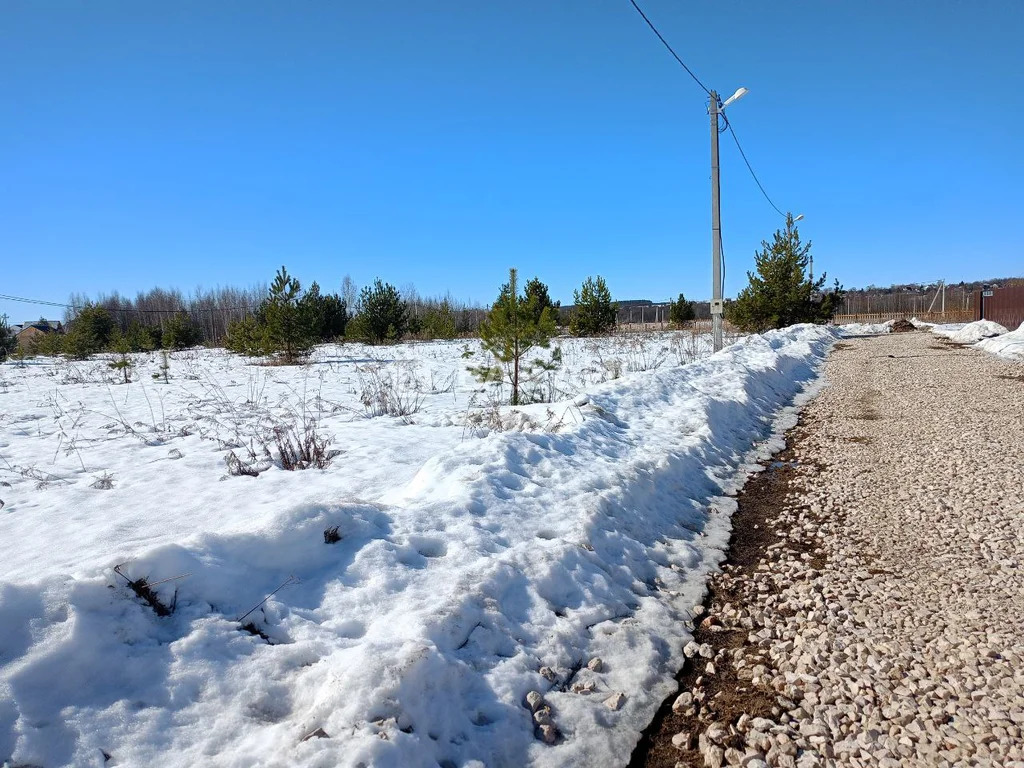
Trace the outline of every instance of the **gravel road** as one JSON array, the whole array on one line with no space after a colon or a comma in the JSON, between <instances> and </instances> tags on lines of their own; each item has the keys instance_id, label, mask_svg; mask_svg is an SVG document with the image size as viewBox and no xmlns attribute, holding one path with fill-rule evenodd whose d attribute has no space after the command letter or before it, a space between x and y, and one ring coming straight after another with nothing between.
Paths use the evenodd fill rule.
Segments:
<instances>
[{"instance_id":1,"label":"gravel road","mask_svg":"<svg viewBox=\"0 0 1024 768\"><path fill-rule=\"evenodd\" d=\"M1017 766L1024 768L1024 379L1024 364L1014 364L916 332L842 341L826 364L827 387L806 409L785 453L766 471L754 477L741 495L730 559L710 584L708 602L695 608L695 641L680 679L682 694L660 714L634 756L632 766Z\"/></svg>"}]
</instances>

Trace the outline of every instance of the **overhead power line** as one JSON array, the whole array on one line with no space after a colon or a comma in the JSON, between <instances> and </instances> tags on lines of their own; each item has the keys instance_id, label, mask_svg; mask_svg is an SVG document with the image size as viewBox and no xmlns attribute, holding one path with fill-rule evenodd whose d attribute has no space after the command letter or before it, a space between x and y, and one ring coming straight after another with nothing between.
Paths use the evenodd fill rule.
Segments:
<instances>
[{"instance_id":1,"label":"overhead power line","mask_svg":"<svg viewBox=\"0 0 1024 768\"><path fill-rule=\"evenodd\" d=\"M42 300L37 300L1 294L0 295L0 299L18 302L44 305L65 308L72 308L71 306L66 304Z\"/></svg>"},{"instance_id":2,"label":"overhead power line","mask_svg":"<svg viewBox=\"0 0 1024 768\"><path fill-rule=\"evenodd\" d=\"M773 209L781 216L785 218L786 214L778 208L768 195L756 174L741 145L730 121L726 117L726 125L728 130L732 136L741 155L752 177L762 194Z\"/></svg>"},{"instance_id":3,"label":"overhead power line","mask_svg":"<svg viewBox=\"0 0 1024 768\"><path fill-rule=\"evenodd\" d=\"M689 75L710 97L711 91L695 74L686 64L667 41L640 7L635 0L630 0L631 5L647 24L664 46L680 65ZM748 169L757 186L771 207L781 216L787 216L773 202L762 185L744 151L729 120L725 117L725 122Z\"/></svg>"},{"instance_id":4,"label":"overhead power line","mask_svg":"<svg viewBox=\"0 0 1024 768\"><path fill-rule=\"evenodd\" d=\"M662 35L640 7L634 0L630 0L632 5L665 47L680 65L703 90L710 95L710 90L694 73L684 62Z\"/></svg>"},{"instance_id":5,"label":"overhead power line","mask_svg":"<svg viewBox=\"0 0 1024 768\"><path fill-rule=\"evenodd\" d=\"M191 308L181 307L177 309L146 309L130 307L113 307L105 305L100 301L95 304L113 312L119 312L153 314L175 314L179 312L198 313L206 312L253 311L253 307L247 306L225 307L199 307ZM0 300L4 300L76 310L83 310L86 305L78 305L0 294Z\"/></svg>"}]
</instances>

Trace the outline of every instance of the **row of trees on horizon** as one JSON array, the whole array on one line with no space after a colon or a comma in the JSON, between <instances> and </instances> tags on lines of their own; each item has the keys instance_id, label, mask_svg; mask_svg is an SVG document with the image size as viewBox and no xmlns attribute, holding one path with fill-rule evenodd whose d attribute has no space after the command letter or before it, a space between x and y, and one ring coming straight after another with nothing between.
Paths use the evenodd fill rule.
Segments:
<instances>
[{"instance_id":1,"label":"row of trees on horizon","mask_svg":"<svg viewBox=\"0 0 1024 768\"><path fill-rule=\"evenodd\" d=\"M324 293L315 281L306 288L282 266L270 287L220 288L185 297L179 292L157 288L131 299L114 294L92 301L80 295L72 295L65 334L48 333L37 337L29 354L65 354L79 359L101 351L133 352L217 345L248 355L278 355L287 363L298 361L317 343L352 339L376 344L411 339L450 339L462 336L486 336L498 316L509 304L510 292L531 309L536 324L563 329L578 337L606 334L615 328L618 308L603 277L588 277L574 293L574 305L567 309L551 299L548 287L537 276L525 282L520 295L514 271L493 304L486 308L445 297L423 298L410 286L403 291L379 279L359 290L347 275L338 292ZM827 322L841 304L844 293L837 280L832 290L824 290L826 275L813 282L807 276L811 243L802 243L794 222L790 218L756 256L756 272L748 273L749 285L726 307L727 319L741 330L760 331L799 322ZM669 322L679 328L695 318L695 305L681 294L669 306ZM6 323L0 323L0 358L11 347Z\"/></svg>"},{"instance_id":2,"label":"row of trees on horizon","mask_svg":"<svg viewBox=\"0 0 1024 768\"><path fill-rule=\"evenodd\" d=\"M130 299L115 293L93 301L82 295L73 294L65 318L66 334L43 334L34 339L28 354L64 354L81 359L99 351L138 352L159 349L181 349L198 345L219 346L248 355L280 354L288 363L300 359L316 343L350 340L377 344L410 339L451 339L463 336L477 336L493 308L456 301L451 297L421 297L411 285L403 290L379 279L359 290L347 275L339 292L324 293L315 281L306 288L282 266L270 286L247 289L223 288L186 297L180 292L157 288ZM544 307L549 307L556 326L578 335L605 334L615 326L616 307L603 277L588 278L574 294L575 306L566 310L550 298L549 287L536 277L526 283L526 291ZM681 322L692 318L692 307L680 294ZM596 304L602 308L596 315L590 309Z\"/></svg>"}]
</instances>

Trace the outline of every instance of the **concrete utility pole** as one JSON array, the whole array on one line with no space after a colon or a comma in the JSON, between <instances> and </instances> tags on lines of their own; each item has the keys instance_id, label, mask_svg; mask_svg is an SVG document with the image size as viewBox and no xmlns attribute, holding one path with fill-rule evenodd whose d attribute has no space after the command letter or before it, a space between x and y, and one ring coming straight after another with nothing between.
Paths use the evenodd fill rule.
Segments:
<instances>
[{"instance_id":1,"label":"concrete utility pole","mask_svg":"<svg viewBox=\"0 0 1024 768\"><path fill-rule=\"evenodd\" d=\"M716 91L711 91L709 106L711 141L712 243L712 297L710 308L712 319L713 341L713 351L717 352L723 348L723 314L721 241L720 201L719 158L718 95Z\"/></svg>"}]
</instances>

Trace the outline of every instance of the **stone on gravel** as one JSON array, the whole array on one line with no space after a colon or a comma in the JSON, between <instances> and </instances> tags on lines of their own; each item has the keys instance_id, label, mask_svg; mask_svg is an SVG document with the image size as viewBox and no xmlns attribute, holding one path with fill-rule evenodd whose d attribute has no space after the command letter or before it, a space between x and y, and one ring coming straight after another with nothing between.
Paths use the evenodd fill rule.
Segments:
<instances>
[{"instance_id":1,"label":"stone on gravel","mask_svg":"<svg viewBox=\"0 0 1024 768\"><path fill-rule=\"evenodd\" d=\"M535 690L527 693L526 698L525 696L526 705L530 710L532 712L536 712L540 707L544 705L544 699L541 693Z\"/></svg>"},{"instance_id":2,"label":"stone on gravel","mask_svg":"<svg viewBox=\"0 0 1024 768\"><path fill-rule=\"evenodd\" d=\"M625 693L617 692L603 700L603 704L613 711L620 709L626 701Z\"/></svg>"}]
</instances>

